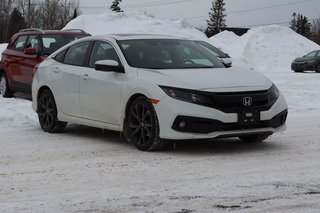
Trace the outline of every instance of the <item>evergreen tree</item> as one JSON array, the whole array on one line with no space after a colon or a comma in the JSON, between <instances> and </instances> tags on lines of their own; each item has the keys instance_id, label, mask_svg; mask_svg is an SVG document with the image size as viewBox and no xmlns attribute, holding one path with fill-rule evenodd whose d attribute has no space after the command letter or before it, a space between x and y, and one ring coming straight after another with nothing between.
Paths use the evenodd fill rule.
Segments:
<instances>
[{"instance_id":1,"label":"evergreen tree","mask_svg":"<svg viewBox=\"0 0 320 213\"><path fill-rule=\"evenodd\" d=\"M123 11L120 7L119 5L122 0L114 0L111 6L110 5L110 10L116 12L123 12Z\"/></svg>"},{"instance_id":2,"label":"evergreen tree","mask_svg":"<svg viewBox=\"0 0 320 213\"><path fill-rule=\"evenodd\" d=\"M72 18L73 19L77 18L78 15L77 8L75 8L74 11Z\"/></svg>"},{"instance_id":3,"label":"evergreen tree","mask_svg":"<svg viewBox=\"0 0 320 213\"><path fill-rule=\"evenodd\" d=\"M6 36L8 41L15 33L19 32L22 29L26 28L26 22L24 18L20 12L20 11L15 8L11 14L9 20L7 34Z\"/></svg>"},{"instance_id":4,"label":"evergreen tree","mask_svg":"<svg viewBox=\"0 0 320 213\"><path fill-rule=\"evenodd\" d=\"M292 16L293 18L290 23L290 28L295 31L297 31L297 14L294 12Z\"/></svg>"},{"instance_id":5,"label":"evergreen tree","mask_svg":"<svg viewBox=\"0 0 320 213\"><path fill-rule=\"evenodd\" d=\"M290 25L290 28L296 32L306 37L310 36L311 32L311 26L312 26L307 17L302 15L303 14L298 14L294 13L293 16L293 18Z\"/></svg>"},{"instance_id":6,"label":"evergreen tree","mask_svg":"<svg viewBox=\"0 0 320 213\"><path fill-rule=\"evenodd\" d=\"M221 32L221 28L225 28L226 26L226 21L225 19L226 15L224 14L225 10L225 5L224 0L216 0L212 2L212 8L209 10L211 10L209 13L209 20L207 20L208 27L207 28L207 34L213 35L218 33Z\"/></svg>"}]
</instances>

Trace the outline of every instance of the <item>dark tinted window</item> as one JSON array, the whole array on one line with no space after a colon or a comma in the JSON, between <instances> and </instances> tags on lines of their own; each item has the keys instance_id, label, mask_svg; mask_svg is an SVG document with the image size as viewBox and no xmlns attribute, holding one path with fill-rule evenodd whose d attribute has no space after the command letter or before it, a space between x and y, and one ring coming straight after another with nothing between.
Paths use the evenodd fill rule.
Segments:
<instances>
[{"instance_id":1,"label":"dark tinted window","mask_svg":"<svg viewBox=\"0 0 320 213\"><path fill-rule=\"evenodd\" d=\"M91 56L89 61L89 65L90 67L94 67L95 66L95 62L101 60L113 60L118 62L119 64L119 60L117 54L112 45L106 42L100 41L96 41L92 50Z\"/></svg>"},{"instance_id":2,"label":"dark tinted window","mask_svg":"<svg viewBox=\"0 0 320 213\"><path fill-rule=\"evenodd\" d=\"M64 58L66 51L67 50L65 50L61 52L54 57L55 60L59 62L63 63Z\"/></svg>"},{"instance_id":3,"label":"dark tinted window","mask_svg":"<svg viewBox=\"0 0 320 213\"><path fill-rule=\"evenodd\" d=\"M26 43L27 37L28 36L19 36L14 43L12 49L18 51L23 51Z\"/></svg>"},{"instance_id":4,"label":"dark tinted window","mask_svg":"<svg viewBox=\"0 0 320 213\"><path fill-rule=\"evenodd\" d=\"M80 43L70 47L67 51L64 58L64 63L72 65L80 66L84 66L87 52L90 42L83 42L81 43Z\"/></svg>"},{"instance_id":5,"label":"dark tinted window","mask_svg":"<svg viewBox=\"0 0 320 213\"><path fill-rule=\"evenodd\" d=\"M221 61L212 55L206 50L194 42L186 40L166 39L140 39L138 40L127 40L119 41L119 44L124 54L129 65L133 67L143 68L160 69L180 69L203 68L223 68L224 66Z\"/></svg>"},{"instance_id":6,"label":"dark tinted window","mask_svg":"<svg viewBox=\"0 0 320 213\"><path fill-rule=\"evenodd\" d=\"M42 36L42 40L44 51L44 55L49 55L51 54L63 46L75 40L85 37L87 35L44 35Z\"/></svg>"}]
</instances>

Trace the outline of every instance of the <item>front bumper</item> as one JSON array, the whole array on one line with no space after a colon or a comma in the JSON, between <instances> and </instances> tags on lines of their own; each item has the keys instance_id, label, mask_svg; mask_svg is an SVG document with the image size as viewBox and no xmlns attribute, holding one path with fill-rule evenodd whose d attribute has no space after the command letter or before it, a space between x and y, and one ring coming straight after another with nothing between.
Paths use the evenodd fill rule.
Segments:
<instances>
[{"instance_id":1,"label":"front bumper","mask_svg":"<svg viewBox=\"0 0 320 213\"><path fill-rule=\"evenodd\" d=\"M285 130L285 122L287 115L287 105L282 94L280 96L269 110L259 112L259 121L248 124L243 124L243 122L239 122L239 113L228 113L212 108L181 101L168 97L163 98L157 105L154 105L158 117L160 129L160 137L164 139L184 140L187 139L201 139L221 137L234 136L246 134L265 133L273 133ZM180 126L182 119L186 124Z\"/></svg>"},{"instance_id":2,"label":"front bumper","mask_svg":"<svg viewBox=\"0 0 320 213\"><path fill-rule=\"evenodd\" d=\"M311 61L309 62L293 62L291 65L291 69L297 71L315 71L316 69L317 64L316 61Z\"/></svg>"}]
</instances>

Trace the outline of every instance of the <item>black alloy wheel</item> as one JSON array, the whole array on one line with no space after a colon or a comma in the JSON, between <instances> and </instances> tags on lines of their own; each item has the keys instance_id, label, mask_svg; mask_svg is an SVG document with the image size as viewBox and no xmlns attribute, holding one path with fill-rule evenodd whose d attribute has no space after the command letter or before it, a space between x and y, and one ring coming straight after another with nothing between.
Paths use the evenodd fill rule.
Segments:
<instances>
[{"instance_id":1,"label":"black alloy wheel","mask_svg":"<svg viewBox=\"0 0 320 213\"><path fill-rule=\"evenodd\" d=\"M152 104L146 97L139 97L134 100L130 107L128 115L128 120L127 125L129 142L130 140L139 150L144 151L154 151L159 149L162 147L163 143L159 136L159 126L157 116Z\"/></svg>"},{"instance_id":2,"label":"black alloy wheel","mask_svg":"<svg viewBox=\"0 0 320 213\"><path fill-rule=\"evenodd\" d=\"M254 143L261 142L268 138L271 134L267 134L268 133L264 134L256 134L250 135L240 136L239 139L244 142L250 143Z\"/></svg>"},{"instance_id":3,"label":"black alloy wheel","mask_svg":"<svg viewBox=\"0 0 320 213\"><path fill-rule=\"evenodd\" d=\"M60 122L57 118L57 111L56 104L54 98L52 94L49 90L44 90L40 95L38 99L38 110L37 110L39 122L43 131L47 132L52 133L58 132L62 130L66 127L67 123L63 122Z\"/></svg>"},{"instance_id":4,"label":"black alloy wheel","mask_svg":"<svg viewBox=\"0 0 320 213\"><path fill-rule=\"evenodd\" d=\"M3 73L0 78L0 93L3 97L8 98L9 98L13 97L13 93L10 89L8 83L7 77L5 73Z\"/></svg>"}]
</instances>

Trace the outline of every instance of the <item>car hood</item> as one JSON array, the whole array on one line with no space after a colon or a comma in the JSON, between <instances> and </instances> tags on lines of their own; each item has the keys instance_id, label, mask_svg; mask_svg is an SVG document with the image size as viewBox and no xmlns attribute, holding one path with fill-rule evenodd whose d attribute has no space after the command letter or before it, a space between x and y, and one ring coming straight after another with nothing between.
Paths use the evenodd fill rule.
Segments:
<instances>
[{"instance_id":1,"label":"car hood","mask_svg":"<svg viewBox=\"0 0 320 213\"><path fill-rule=\"evenodd\" d=\"M296 62L303 62L315 60L318 58L312 57L308 57L310 58L304 57L298 57L300 58L296 58L295 61Z\"/></svg>"},{"instance_id":2,"label":"car hood","mask_svg":"<svg viewBox=\"0 0 320 213\"><path fill-rule=\"evenodd\" d=\"M138 76L143 79L154 82L155 84L165 86L183 88L206 91L224 92L233 91L241 91L262 90L267 89L272 86L272 82L263 75L259 73L252 70L245 69L232 67L232 68L199 69L156 70L154 69L138 69Z\"/></svg>"}]
</instances>

